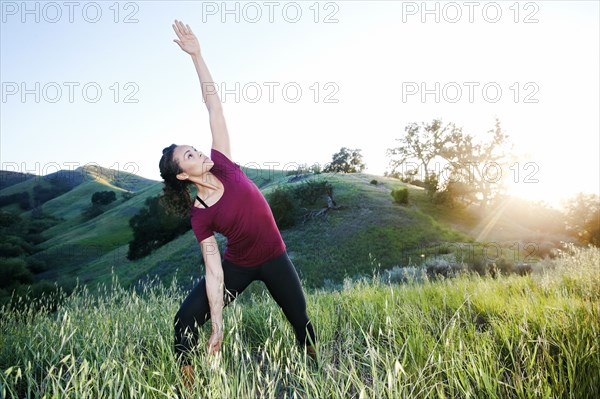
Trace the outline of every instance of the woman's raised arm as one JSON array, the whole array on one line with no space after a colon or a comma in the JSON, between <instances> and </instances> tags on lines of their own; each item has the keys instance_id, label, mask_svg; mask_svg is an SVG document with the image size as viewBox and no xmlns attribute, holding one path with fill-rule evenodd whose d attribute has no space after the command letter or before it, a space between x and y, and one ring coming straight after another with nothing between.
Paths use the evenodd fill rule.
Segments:
<instances>
[{"instance_id":1,"label":"woman's raised arm","mask_svg":"<svg viewBox=\"0 0 600 399\"><path fill-rule=\"evenodd\" d=\"M209 112L209 119L213 142L212 147L231 159L230 142L229 136L224 116L222 104L218 95L217 87L214 82L206 64L202 56L198 40L189 25L185 25L180 21L176 20L172 27L180 40L174 39L183 51L191 55L194 64L200 81L203 99Z\"/></svg>"}]
</instances>

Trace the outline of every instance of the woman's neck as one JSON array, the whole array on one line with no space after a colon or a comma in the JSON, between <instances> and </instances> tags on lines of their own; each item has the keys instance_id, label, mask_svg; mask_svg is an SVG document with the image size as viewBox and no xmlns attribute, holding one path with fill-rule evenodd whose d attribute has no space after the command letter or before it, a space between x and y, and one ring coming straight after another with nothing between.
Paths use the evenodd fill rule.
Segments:
<instances>
[{"instance_id":1,"label":"woman's neck","mask_svg":"<svg viewBox=\"0 0 600 399\"><path fill-rule=\"evenodd\" d=\"M199 181L193 181L196 186L198 195L205 198L211 195L216 191L222 189L222 184L215 175L210 172L208 172L202 176Z\"/></svg>"}]
</instances>

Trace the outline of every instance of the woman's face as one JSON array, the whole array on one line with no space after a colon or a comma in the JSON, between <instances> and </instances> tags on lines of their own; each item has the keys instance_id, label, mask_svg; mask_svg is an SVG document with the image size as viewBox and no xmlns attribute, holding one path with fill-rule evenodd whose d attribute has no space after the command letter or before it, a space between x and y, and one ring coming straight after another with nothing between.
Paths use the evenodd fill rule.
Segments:
<instances>
[{"instance_id":1,"label":"woman's face","mask_svg":"<svg viewBox=\"0 0 600 399\"><path fill-rule=\"evenodd\" d=\"M173 153L174 159L185 174L189 176L200 177L211 169L214 163L210 158L203 153L196 150L193 146L185 145L180 145L175 148ZM177 176L180 178L185 179L188 177L181 174Z\"/></svg>"}]
</instances>

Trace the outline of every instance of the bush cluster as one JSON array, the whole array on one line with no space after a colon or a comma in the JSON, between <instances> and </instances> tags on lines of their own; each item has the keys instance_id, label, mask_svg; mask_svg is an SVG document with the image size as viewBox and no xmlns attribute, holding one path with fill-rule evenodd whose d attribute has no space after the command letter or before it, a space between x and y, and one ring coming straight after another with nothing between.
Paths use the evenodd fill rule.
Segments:
<instances>
[{"instance_id":1,"label":"bush cluster","mask_svg":"<svg viewBox=\"0 0 600 399\"><path fill-rule=\"evenodd\" d=\"M333 186L325 180L310 180L291 186L279 186L269 193L266 197L276 222L279 229L285 229L294 226L299 220L304 207L326 206L326 198L327 194L332 195ZM319 201L323 201L322 205Z\"/></svg>"},{"instance_id":2,"label":"bush cluster","mask_svg":"<svg viewBox=\"0 0 600 399\"><path fill-rule=\"evenodd\" d=\"M408 204L408 188L404 187L401 188L393 189L391 193L391 197L392 196L395 203L402 204Z\"/></svg>"},{"instance_id":3,"label":"bush cluster","mask_svg":"<svg viewBox=\"0 0 600 399\"><path fill-rule=\"evenodd\" d=\"M46 280L34 281L34 275L46 271L48 267L44 261L35 259L31 256L36 252L35 245L43 241L44 237L39 233L55 224L55 219L47 218L31 220L23 219L18 215L11 212L0 210L0 307L11 302L10 306L14 306L18 303L26 303L40 297L41 295L57 288ZM19 297L28 297L26 301L20 301Z\"/></svg>"},{"instance_id":4,"label":"bush cluster","mask_svg":"<svg viewBox=\"0 0 600 399\"><path fill-rule=\"evenodd\" d=\"M19 207L23 210L27 210L31 209L30 196L28 192L19 192L12 194L8 195L0 196L0 206L8 205L14 203L18 203Z\"/></svg>"},{"instance_id":5,"label":"bush cluster","mask_svg":"<svg viewBox=\"0 0 600 399\"><path fill-rule=\"evenodd\" d=\"M134 237L129 243L127 258L131 260L141 258L149 254L153 250L171 241L180 235L185 233L192 228L189 218L167 214L166 210L159 204L159 197L155 196L146 199L144 207L128 221L133 231Z\"/></svg>"},{"instance_id":6,"label":"bush cluster","mask_svg":"<svg viewBox=\"0 0 600 399\"><path fill-rule=\"evenodd\" d=\"M92 204L95 204L106 205L116 200L116 195L114 191L97 191L92 195L91 200Z\"/></svg>"}]
</instances>

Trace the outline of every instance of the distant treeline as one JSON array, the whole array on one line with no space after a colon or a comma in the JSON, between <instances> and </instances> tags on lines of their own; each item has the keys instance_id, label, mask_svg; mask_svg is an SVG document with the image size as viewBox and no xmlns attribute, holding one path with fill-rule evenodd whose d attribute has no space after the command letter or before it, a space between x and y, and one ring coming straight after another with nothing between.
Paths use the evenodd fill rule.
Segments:
<instances>
[{"instance_id":1,"label":"distant treeline","mask_svg":"<svg viewBox=\"0 0 600 399\"><path fill-rule=\"evenodd\" d=\"M12 204L17 203L22 210L27 210L31 209L31 205L30 196L28 192L20 192L8 195L0 196L0 207Z\"/></svg>"},{"instance_id":2,"label":"distant treeline","mask_svg":"<svg viewBox=\"0 0 600 399\"><path fill-rule=\"evenodd\" d=\"M33 198L33 202L29 193L26 191L0 196L0 207L16 203L18 204L20 209L25 210L29 210L40 206L44 203L65 193L72 189L72 185L68 181L57 179L48 179L49 186L45 186L41 184L37 184L32 188Z\"/></svg>"}]
</instances>

